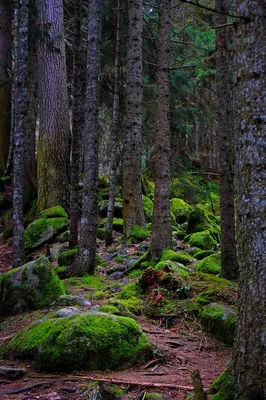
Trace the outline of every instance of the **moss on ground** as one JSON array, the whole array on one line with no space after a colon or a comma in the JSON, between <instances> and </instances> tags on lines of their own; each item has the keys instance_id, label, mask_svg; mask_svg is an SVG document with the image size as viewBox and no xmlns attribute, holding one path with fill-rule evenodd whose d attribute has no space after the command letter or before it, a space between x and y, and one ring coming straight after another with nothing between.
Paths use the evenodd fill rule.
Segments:
<instances>
[{"instance_id":1,"label":"moss on ground","mask_svg":"<svg viewBox=\"0 0 266 400\"><path fill-rule=\"evenodd\" d=\"M113 221L113 228L114 230L119 232L123 232L123 219L119 218L114 218ZM105 218L100 221L99 226L101 228L105 227L107 219Z\"/></svg>"},{"instance_id":2,"label":"moss on ground","mask_svg":"<svg viewBox=\"0 0 266 400\"><path fill-rule=\"evenodd\" d=\"M194 255L194 258L198 260L201 260L215 253L214 250L201 250L197 251Z\"/></svg>"},{"instance_id":3,"label":"moss on ground","mask_svg":"<svg viewBox=\"0 0 266 400\"><path fill-rule=\"evenodd\" d=\"M181 263L185 265L187 265L193 261L193 259L188 253L184 252L176 252L170 249L164 251L161 257L161 261L165 261L168 260Z\"/></svg>"},{"instance_id":4,"label":"moss on ground","mask_svg":"<svg viewBox=\"0 0 266 400\"><path fill-rule=\"evenodd\" d=\"M180 223L186 222L188 220L189 214L191 210L191 206L188 204L183 200L179 198L174 198L170 200L170 210L173 214L175 218L175 222Z\"/></svg>"},{"instance_id":5,"label":"moss on ground","mask_svg":"<svg viewBox=\"0 0 266 400\"><path fill-rule=\"evenodd\" d=\"M204 258L200 261L195 264L195 269L199 272L207 273L216 275L220 273L221 269L221 254L219 253L214 253L216 254L212 254Z\"/></svg>"},{"instance_id":6,"label":"moss on ground","mask_svg":"<svg viewBox=\"0 0 266 400\"><path fill-rule=\"evenodd\" d=\"M68 218L68 214L66 212L63 207L59 206L54 206L54 207L44 210L39 214L39 219L52 218Z\"/></svg>"},{"instance_id":7,"label":"moss on ground","mask_svg":"<svg viewBox=\"0 0 266 400\"><path fill-rule=\"evenodd\" d=\"M24 234L24 240L25 250L35 248L51 239L54 235L58 233L64 229L68 227L68 220L65 218L51 218L47 219L38 219L34 221L25 229Z\"/></svg>"},{"instance_id":8,"label":"moss on ground","mask_svg":"<svg viewBox=\"0 0 266 400\"><path fill-rule=\"evenodd\" d=\"M185 237L184 242L189 244L193 247L195 247L199 248L203 250L212 250L217 244L216 240L214 239L209 230L205 230L207 231L204 231L193 233Z\"/></svg>"},{"instance_id":9,"label":"moss on ground","mask_svg":"<svg viewBox=\"0 0 266 400\"><path fill-rule=\"evenodd\" d=\"M164 400L164 399L163 395L157 393L151 392L150 393L146 392L145 395L145 400Z\"/></svg>"},{"instance_id":10,"label":"moss on ground","mask_svg":"<svg viewBox=\"0 0 266 400\"><path fill-rule=\"evenodd\" d=\"M185 266L183 264L176 262L167 260L165 261L161 261L155 265L154 270L160 271L171 272L177 273L179 276L185 279L188 279L189 277L188 271L187 271Z\"/></svg>"},{"instance_id":11,"label":"moss on ground","mask_svg":"<svg viewBox=\"0 0 266 400\"><path fill-rule=\"evenodd\" d=\"M209 391L210 394L214 394L215 395L210 398L213 400L237 400L236 387L236 383L233 377L229 373L228 371L224 371L213 383Z\"/></svg>"},{"instance_id":12,"label":"moss on ground","mask_svg":"<svg viewBox=\"0 0 266 400\"><path fill-rule=\"evenodd\" d=\"M61 266L68 266L72 265L78 252L78 249L74 248L76 249L71 249L65 250L61 252L60 253L58 257L58 265Z\"/></svg>"},{"instance_id":13,"label":"moss on ground","mask_svg":"<svg viewBox=\"0 0 266 400\"><path fill-rule=\"evenodd\" d=\"M57 319L49 319L42 322L35 322L25 329L15 335L6 347L5 354L6 358L30 359L34 360L34 367L39 370L60 372L64 371L83 370L100 370L121 368L139 362L146 362L152 355L152 348L147 336L143 334L139 326L133 319L129 318L101 313L95 313L91 312L77 315L73 317L69 317Z\"/></svg>"},{"instance_id":14,"label":"moss on ground","mask_svg":"<svg viewBox=\"0 0 266 400\"><path fill-rule=\"evenodd\" d=\"M136 226L138 225L134 226L130 229L129 234L130 239L134 241L135 242L140 242L146 240L148 236L148 232L146 228L141 226Z\"/></svg>"}]
</instances>

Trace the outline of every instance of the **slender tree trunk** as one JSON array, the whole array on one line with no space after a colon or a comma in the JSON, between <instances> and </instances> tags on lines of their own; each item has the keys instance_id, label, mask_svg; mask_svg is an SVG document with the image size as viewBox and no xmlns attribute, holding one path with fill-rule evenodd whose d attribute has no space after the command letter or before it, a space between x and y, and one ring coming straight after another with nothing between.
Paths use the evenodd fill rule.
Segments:
<instances>
[{"instance_id":1,"label":"slender tree trunk","mask_svg":"<svg viewBox=\"0 0 266 400\"><path fill-rule=\"evenodd\" d=\"M75 6L75 31L74 33L75 37L73 61L73 104L72 127L72 157L71 180L70 203L70 230L69 247L72 248L78 245L78 223L79 217L78 200L80 155L81 147L81 136L83 124L83 102L82 85L81 72L83 68L81 53L81 29L82 7L82 0L77 0Z\"/></svg>"},{"instance_id":2,"label":"slender tree trunk","mask_svg":"<svg viewBox=\"0 0 266 400\"><path fill-rule=\"evenodd\" d=\"M123 159L123 210L124 238L128 239L130 228L136 225L145 226L145 218L142 205L141 176L141 134L142 128L141 124L142 82L142 27L143 23L142 14L142 0L128 0L128 15L129 19L128 28L127 67L126 90L125 134L124 138Z\"/></svg>"},{"instance_id":3,"label":"slender tree trunk","mask_svg":"<svg viewBox=\"0 0 266 400\"><path fill-rule=\"evenodd\" d=\"M159 259L164 249L169 248L172 242L172 234L170 214L169 189L169 156L170 124L169 116L170 106L170 30L171 8L171 0L159 0L159 21L157 75L157 121L156 144L155 177L154 211L152 225L151 252L152 259Z\"/></svg>"},{"instance_id":4,"label":"slender tree trunk","mask_svg":"<svg viewBox=\"0 0 266 400\"><path fill-rule=\"evenodd\" d=\"M112 142L111 166L110 175L110 190L108 203L107 218L105 234L105 241L106 245L110 245L113 241L112 233L113 231L112 225L113 225L114 210L114 206L116 193L116 175L118 160L118 145L119 147L118 138L119 121L120 93L120 73L121 51L121 0L117 0L117 14L116 37L116 46L114 80L114 87L113 110Z\"/></svg>"},{"instance_id":5,"label":"slender tree trunk","mask_svg":"<svg viewBox=\"0 0 266 400\"><path fill-rule=\"evenodd\" d=\"M8 156L11 124L11 75L12 35L12 2L9 0L0 0L0 176L4 173Z\"/></svg>"},{"instance_id":6,"label":"slender tree trunk","mask_svg":"<svg viewBox=\"0 0 266 400\"><path fill-rule=\"evenodd\" d=\"M26 84L27 86L27 99L28 97L25 119L25 148L26 150L24 156L24 205L28 205L36 196L37 192L36 188L37 184L36 155L36 130L38 107L38 69L37 46L37 41L36 34L37 36L36 17L36 0L29 0L29 40L28 59Z\"/></svg>"},{"instance_id":7,"label":"slender tree trunk","mask_svg":"<svg viewBox=\"0 0 266 400\"><path fill-rule=\"evenodd\" d=\"M13 238L13 267L16 268L23 264L24 257L24 251L23 234L24 230L23 221L23 194L24 172L25 128L25 119L27 104L27 92L26 81L27 73L28 51L28 24L29 0L18 0L15 5L14 12L16 24L15 25L18 29L19 34L17 44L14 74L15 96L14 144L13 187L13 221L14 225Z\"/></svg>"},{"instance_id":8,"label":"slender tree trunk","mask_svg":"<svg viewBox=\"0 0 266 400\"><path fill-rule=\"evenodd\" d=\"M63 18L63 0L37 0L37 6L41 37L39 41L38 57L39 63L40 107L40 119L38 149L37 163L38 175L38 209L40 210L57 205L68 207L69 203L69 197L68 188L69 178L68 174L69 168L69 151L70 131L66 65Z\"/></svg>"},{"instance_id":9,"label":"slender tree trunk","mask_svg":"<svg viewBox=\"0 0 266 400\"><path fill-rule=\"evenodd\" d=\"M237 126L236 149L237 230L239 261L239 298L237 331L233 363L233 372L238 386L237 399L261 400L266 398L266 253L266 240L265 217L266 195L265 185L266 169L266 96L265 91L266 59L265 55L266 43L266 21L265 14L266 0L256 0L248 3L243 0L237 0L235 13L247 16L250 20L240 20L236 26L236 31L234 35L236 55L235 60L236 75L235 79L236 99L236 122Z\"/></svg>"},{"instance_id":10,"label":"slender tree trunk","mask_svg":"<svg viewBox=\"0 0 266 400\"><path fill-rule=\"evenodd\" d=\"M220 206L221 224L221 273L224 278L233 280L237 279L238 271L236 252L235 227L234 200L234 174L233 170L234 154L233 138L232 103L231 101L232 95L230 80L230 65L229 61L230 53L230 46L228 42L228 36L227 31L227 27L217 29L216 38L216 69L218 97L218 116L219 114L218 126L220 149L220 176L221 198ZM225 14L217 14L217 25L222 25L227 23L228 4L228 0L216 0L216 9Z\"/></svg>"},{"instance_id":11,"label":"slender tree trunk","mask_svg":"<svg viewBox=\"0 0 266 400\"><path fill-rule=\"evenodd\" d=\"M98 146L99 124L98 118L99 110L99 84L100 66L101 44L101 18L102 4L101 0L89 0L89 7L88 32L87 73L86 106L83 143L84 151L84 175L83 186L82 209L81 221L80 244L80 248L78 256L73 268L73 273L77 275L82 275L85 273L93 274L95 265L96 255L97 232L98 216L98 206L97 202L98 196Z\"/></svg>"}]
</instances>

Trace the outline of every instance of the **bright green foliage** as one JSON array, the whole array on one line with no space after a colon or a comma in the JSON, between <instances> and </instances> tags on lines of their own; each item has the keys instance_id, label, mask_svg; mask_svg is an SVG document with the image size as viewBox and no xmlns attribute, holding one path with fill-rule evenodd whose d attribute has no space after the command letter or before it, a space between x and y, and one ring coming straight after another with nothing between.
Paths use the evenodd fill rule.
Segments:
<instances>
[{"instance_id":1,"label":"bright green foliage","mask_svg":"<svg viewBox=\"0 0 266 400\"><path fill-rule=\"evenodd\" d=\"M188 265L193 259L188 253L184 252L176 252L170 249L163 251L163 253L161 259L161 261L165 261L168 260L177 262L181 263L185 265Z\"/></svg>"},{"instance_id":2,"label":"bright green foliage","mask_svg":"<svg viewBox=\"0 0 266 400\"><path fill-rule=\"evenodd\" d=\"M172 261L167 260L165 261L161 261L155 265L154 269L158 271L174 272L181 276L183 278L188 279L189 277L189 275L184 265L180 263Z\"/></svg>"},{"instance_id":3,"label":"bright green foliage","mask_svg":"<svg viewBox=\"0 0 266 400\"><path fill-rule=\"evenodd\" d=\"M63 251L59 254L58 259L58 265L61 266L68 266L72 265L78 252L78 249L74 248L76 249L71 249Z\"/></svg>"},{"instance_id":4,"label":"bright green foliage","mask_svg":"<svg viewBox=\"0 0 266 400\"><path fill-rule=\"evenodd\" d=\"M59 206L55 206L40 212L39 217L40 219L49 218L58 218L56 217L63 218L68 218L68 214L66 212L63 207Z\"/></svg>"},{"instance_id":5,"label":"bright green foliage","mask_svg":"<svg viewBox=\"0 0 266 400\"><path fill-rule=\"evenodd\" d=\"M31 249L35 248L51 239L54 235L58 233L64 229L68 227L68 220L65 218L51 218L47 219L38 219L34 221L28 226L24 232L24 241L25 249Z\"/></svg>"},{"instance_id":6,"label":"bright green foliage","mask_svg":"<svg viewBox=\"0 0 266 400\"><path fill-rule=\"evenodd\" d=\"M113 228L114 230L119 232L123 232L123 219L119 218L114 218L113 221ZM105 227L106 223L106 218L105 218L100 221L99 227Z\"/></svg>"},{"instance_id":7,"label":"bright green foliage","mask_svg":"<svg viewBox=\"0 0 266 400\"><path fill-rule=\"evenodd\" d=\"M233 345L235 335L236 323L236 319L234 311L230 307L220 304L216 303L212 303L207 306L200 312L200 316L202 324L210 331L217 340L220 340L229 345Z\"/></svg>"},{"instance_id":8,"label":"bright green foliage","mask_svg":"<svg viewBox=\"0 0 266 400\"><path fill-rule=\"evenodd\" d=\"M140 315L142 310L142 306L143 304L141 300L138 298L133 296L127 299L122 299L117 297L111 298L106 302L106 305L110 305L114 306L118 309L120 314L125 316L132 317L133 319L134 315Z\"/></svg>"},{"instance_id":9,"label":"bright green foliage","mask_svg":"<svg viewBox=\"0 0 266 400\"><path fill-rule=\"evenodd\" d=\"M32 310L48 306L61 295L66 293L63 284L58 277L47 258L43 257L39 259L26 264L21 267L11 270L0 276L0 297L1 301L0 306L0 314L5 316L14 314L28 310Z\"/></svg>"},{"instance_id":10,"label":"bright green foliage","mask_svg":"<svg viewBox=\"0 0 266 400\"><path fill-rule=\"evenodd\" d=\"M116 307L112 305L104 305L100 307L100 311L106 313L114 314L115 315L119 315L120 313L120 312L117 307Z\"/></svg>"},{"instance_id":11,"label":"bright green foliage","mask_svg":"<svg viewBox=\"0 0 266 400\"><path fill-rule=\"evenodd\" d=\"M177 223L182 223L188 220L188 218L191 208L191 206L184 201L184 200L176 198L174 198L170 200L170 210L173 214Z\"/></svg>"},{"instance_id":12,"label":"bright green foliage","mask_svg":"<svg viewBox=\"0 0 266 400\"><path fill-rule=\"evenodd\" d=\"M216 253L212 250L201 250L199 251L194 254L194 258L198 260L201 260L210 255Z\"/></svg>"},{"instance_id":13,"label":"bright green foliage","mask_svg":"<svg viewBox=\"0 0 266 400\"><path fill-rule=\"evenodd\" d=\"M207 230L205 231L197 232L189 235L185 237L184 241L188 243L193 247L197 247L203 250L210 250L216 245L216 241L210 233L210 232L211 231Z\"/></svg>"},{"instance_id":14,"label":"bright green foliage","mask_svg":"<svg viewBox=\"0 0 266 400\"><path fill-rule=\"evenodd\" d=\"M210 212L216 214L214 215L219 215L220 211L220 197L218 194L211 192L209 194L209 198L206 204L207 210Z\"/></svg>"},{"instance_id":15,"label":"bright green foliage","mask_svg":"<svg viewBox=\"0 0 266 400\"><path fill-rule=\"evenodd\" d=\"M152 348L147 336L143 334L139 326L133 319L129 318L93 312L89 312L71 317L56 319L49 319L42 322L36 322L20 332L13 338L7 346L5 353L5 357L14 356L21 359L33 359L35 368L39 370L54 371L58 372L80 370L100 370L120 368L130 365L137 362L146 362L152 355Z\"/></svg>"},{"instance_id":16,"label":"bright green foliage","mask_svg":"<svg viewBox=\"0 0 266 400\"><path fill-rule=\"evenodd\" d=\"M196 263L195 267L197 271L207 273L216 275L220 273L221 269L221 254L219 253L214 253L216 254L212 254L206 257L197 263Z\"/></svg>"},{"instance_id":17,"label":"bright green foliage","mask_svg":"<svg viewBox=\"0 0 266 400\"><path fill-rule=\"evenodd\" d=\"M146 240L148 236L148 232L145 227L135 225L130 229L129 234L130 238L134 240L132 241L140 242Z\"/></svg>"}]
</instances>

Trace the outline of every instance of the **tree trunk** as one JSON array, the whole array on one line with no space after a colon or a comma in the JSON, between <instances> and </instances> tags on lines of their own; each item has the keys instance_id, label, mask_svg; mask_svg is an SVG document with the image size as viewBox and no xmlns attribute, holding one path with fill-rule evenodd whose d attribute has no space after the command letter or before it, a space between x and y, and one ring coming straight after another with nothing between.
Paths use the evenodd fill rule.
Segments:
<instances>
[{"instance_id":1,"label":"tree trunk","mask_svg":"<svg viewBox=\"0 0 266 400\"><path fill-rule=\"evenodd\" d=\"M12 2L9 0L0 0L0 31L1 29L0 38L0 177L4 172L8 156L10 131L11 127L11 66L12 44Z\"/></svg>"},{"instance_id":2,"label":"tree trunk","mask_svg":"<svg viewBox=\"0 0 266 400\"><path fill-rule=\"evenodd\" d=\"M237 230L239 261L239 299L237 331L232 371L238 386L238 398L253 400L266 399L266 263L266 233L265 216L266 196L265 183L266 169L265 165L266 149L266 101L265 86L266 64L265 50L266 46L265 0L258 0L248 3L243 0L237 0L235 14L247 16L249 20L239 20L236 26L236 31L234 35L236 56L235 57L235 67L237 71L235 79L237 136L236 141L236 184L237 206Z\"/></svg>"},{"instance_id":3,"label":"tree trunk","mask_svg":"<svg viewBox=\"0 0 266 400\"><path fill-rule=\"evenodd\" d=\"M102 4L101 0L89 0L88 34L87 74L85 125L84 130L83 144L84 150L84 175L83 186L82 209L81 221L80 246L78 257L73 267L73 271L75 275L82 275L85 273L93 274L95 265L96 255L97 230L98 216L98 206L97 202L98 196L98 146L99 124L98 118L99 108L99 84L100 66L101 44L101 12Z\"/></svg>"},{"instance_id":4,"label":"tree trunk","mask_svg":"<svg viewBox=\"0 0 266 400\"><path fill-rule=\"evenodd\" d=\"M216 36L216 70L218 97L218 127L220 150L220 177L221 199L220 203L221 229L221 274L225 279L237 280L238 270L236 251L235 228L234 199L234 174L233 169L234 155L232 113L232 101L231 103L232 93L230 79L230 65L229 61L230 53L230 45L228 41L227 27L217 29ZM227 0L216 0L216 9L223 13L217 15L217 25L223 25L227 23L228 4Z\"/></svg>"},{"instance_id":5,"label":"tree trunk","mask_svg":"<svg viewBox=\"0 0 266 400\"><path fill-rule=\"evenodd\" d=\"M141 176L141 114L142 92L141 83L142 85L142 27L143 23L142 14L142 0L128 0L128 15L129 19L128 26L127 69L126 88L126 101L125 124L125 129L123 155L123 210L124 238L128 239L130 228L135 225L145 226L145 218L142 205Z\"/></svg>"},{"instance_id":6,"label":"tree trunk","mask_svg":"<svg viewBox=\"0 0 266 400\"><path fill-rule=\"evenodd\" d=\"M105 234L105 244L110 245L113 241L112 233L113 231L112 225L113 225L114 210L114 206L116 193L116 174L118 162L118 145L119 147L118 139L119 119L120 111L119 113L120 101L120 72L121 50L121 0L117 0L117 15L116 38L116 52L115 57L114 86L113 109L112 143L111 163L110 178L110 190L108 203L107 218Z\"/></svg>"},{"instance_id":7,"label":"tree trunk","mask_svg":"<svg viewBox=\"0 0 266 400\"><path fill-rule=\"evenodd\" d=\"M171 0L160 0L159 5L159 25L158 42L157 99L157 122L156 145L155 180L154 211L152 225L151 252L152 259L159 259L164 249L169 248L172 242L172 234L170 214L169 189L169 151L170 129L169 110L170 112L170 32Z\"/></svg>"},{"instance_id":8,"label":"tree trunk","mask_svg":"<svg viewBox=\"0 0 266 400\"><path fill-rule=\"evenodd\" d=\"M37 0L37 6L41 37L39 41L38 55L39 67L40 103L40 119L38 149L37 165L38 173L38 209L40 210L57 205L68 207L69 203L69 197L68 188L69 178L68 174L69 166L69 147L70 135L69 112L67 88L66 60L65 51L63 19L63 4L62 0Z\"/></svg>"},{"instance_id":9,"label":"tree trunk","mask_svg":"<svg viewBox=\"0 0 266 400\"><path fill-rule=\"evenodd\" d=\"M15 106L14 129L14 150L13 173L13 221L14 225L13 236L13 267L16 268L23 264L24 256L24 251L23 234L24 230L23 221L23 194L24 172L24 160L25 138L25 120L27 105L27 89L26 85L28 54L28 14L29 0L20 0L15 4L14 11L15 27L19 33L15 55L14 82L15 88Z\"/></svg>"},{"instance_id":10,"label":"tree trunk","mask_svg":"<svg viewBox=\"0 0 266 400\"><path fill-rule=\"evenodd\" d=\"M72 127L72 157L71 180L70 203L70 234L69 243L70 249L78 245L78 223L79 217L78 200L79 178L80 153L81 149L81 136L83 124L83 103L81 71L83 69L81 53L81 29L82 7L82 0L77 0L75 6L75 30L74 34L75 36L73 62L73 104Z\"/></svg>"}]
</instances>

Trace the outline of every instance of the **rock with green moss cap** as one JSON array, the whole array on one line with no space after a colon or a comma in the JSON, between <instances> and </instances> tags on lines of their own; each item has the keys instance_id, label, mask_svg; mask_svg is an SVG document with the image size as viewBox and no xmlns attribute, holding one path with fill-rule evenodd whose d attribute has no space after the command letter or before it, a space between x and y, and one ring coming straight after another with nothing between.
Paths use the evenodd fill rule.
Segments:
<instances>
[{"instance_id":1,"label":"rock with green moss cap","mask_svg":"<svg viewBox=\"0 0 266 400\"><path fill-rule=\"evenodd\" d=\"M28 263L19 268L13 269L0 276L0 315L5 316L11 315L48 306L60 296L65 293L64 284L60 281L51 264L47 258L44 257Z\"/></svg>"},{"instance_id":2,"label":"rock with green moss cap","mask_svg":"<svg viewBox=\"0 0 266 400\"><path fill-rule=\"evenodd\" d=\"M49 218L68 218L68 214L66 212L63 207L59 206L55 206L40 212L39 217L40 219Z\"/></svg>"},{"instance_id":3,"label":"rock with green moss cap","mask_svg":"<svg viewBox=\"0 0 266 400\"><path fill-rule=\"evenodd\" d=\"M35 322L23 330L17 333L11 340L6 347L4 357L10 359L24 359L33 360L33 367L41 371L54 371L56 372L82 370L101 370L121 368L129 366L135 363L147 362L152 356L152 347L148 338L142 331L137 323L131 318L118 316L96 312L88 312L76 316L56 319L50 319L40 322Z\"/></svg>"},{"instance_id":4,"label":"rock with green moss cap","mask_svg":"<svg viewBox=\"0 0 266 400\"><path fill-rule=\"evenodd\" d=\"M123 219L119 218L114 218L113 221L113 228L114 230L119 232L123 232ZM99 224L99 227L103 228L104 227L105 227L107 219L105 218L101 220Z\"/></svg>"},{"instance_id":5,"label":"rock with green moss cap","mask_svg":"<svg viewBox=\"0 0 266 400\"><path fill-rule=\"evenodd\" d=\"M114 204L114 217L117 218L122 218L123 203L122 199L116 198ZM98 203L99 213L100 217L105 217L107 216L108 206L108 200L103 200Z\"/></svg>"},{"instance_id":6,"label":"rock with green moss cap","mask_svg":"<svg viewBox=\"0 0 266 400\"><path fill-rule=\"evenodd\" d=\"M216 275L220 273L221 269L221 254L219 253L215 253L206 257L200 261L195 264L195 267L198 272L202 272Z\"/></svg>"},{"instance_id":7,"label":"rock with green moss cap","mask_svg":"<svg viewBox=\"0 0 266 400\"><path fill-rule=\"evenodd\" d=\"M193 260L193 259L188 253L184 252L176 252L170 249L168 249L164 251L162 255L161 260L162 261L168 260L178 262L183 264L186 265L190 264Z\"/></svg>"},{"instance_id":8,"label":"rock with green moss cap","mask_svg":"<svg viewBox=\"0 0 266 400\"><path fill-rule=\"evenodd\" d=\"M217 241L218 240L220 239L220 229L218 217L217 217L211 213L209 213L205 206L201 205L198 205L190 212L188 220L187 231L186 229L187 234L204 231L207 230L212 231L213 234Z\"/></svg>"},{"instance_id":9,"label":"rock with green moss cap","mask_svg":"<svg viewBox=\"0 0 266 400\"><path fill-rule=\"evenodd\" d=\"M140 242L146 240L148 236L148 232L146 228L141 226L136 225L132 227L131 226L129 233L130 238L135 242Z\"/></svg>"},{"instance_id":10,"label":"rock with green moss cap","mask_svg":"<svg viewBox=\"0 0 266 400\"><path fill-rule=\"evenodd\" d=\"M76 248L72 249L64 250L59 254L58 259L58 265L61 266L65 265L66 266L71 266L73 263L78 252L78 249Z\"/></svg>"},{"instance_id":11,"label":"rock with green moss cap","mask_svg":"<svg viewBox=\"0 0 266 400\"><path fill-rule=\"evenodd\" d=\"M165 260L161 261L154 266L154 269L158 271L173 272L177 273L177 274L186 279L190 276L189 275L188 272L186 268L183 264L173 261L168 260Z\"/></svg>"},{"instance_id":12,"label":"rock with green moss cap","mask_svg":"<svg viewBox=\"0 0 266 400\"><path fill-rule=\"evenodd\" d=\"M194 255L194 258L198 260L201 260L215 253L214 250L199 250L201 251L197 251Z\"/></svg>"},{"instance_id":13,"label":"rock with green moss cap","mask_svg":"<svg viewBox=\"0 0 266 400\"><path fill-rule=\"evenodd\" d=\"M199 248L203 250L212 250L217 244L216 240L213 237L208 230L205 231L197 232L189 235L185 237L184 242L189 244L193 247L195 247Z\"/></svg>"},{"instance_id":14,"label":"rock with green moss cap","mask_svg":"<svg viewBox=\"0 0 266 400\"><path fill-rule=\"evenodd\" d=\"M221 341L228 345L233 345L235 335L236 325L236 316L234 311L231 307L221 304L216 303L212 303L205 307L200 313L200 318L202 323L213 335L216 339Z\"/></svg>"},{"instance_id":15,"label":"rock with green moss cap","mask_svg":"<svg viewBox=\"0 0 266 400\"><path fill-rule=\"evenodd\" d=\"M162 395L158 393L150 392L151 393L147 392L145 394L145 400L164 400L164 399L163 395Z\"/></svg>"},{"instance_id":16,"label":"rock with green moss cap","mask_svg":"<svg viewBox=\"0 0 266 400\"><path fill-rule=\"evenodd\" d=\"M170 210L173 214L177 223L183 223L187 221L192 207L183 200L178 198L174 198L170 200Z\"/></svg>"},{"instance_id":17,"label":"rock with green moss cap","mask_svg":"<svg viewBox=\"0 0 266 400\"><path fill-rule=\"evenodd\" d=\"M68 218L48 218L46 219L38 219L34 221L28 226L24 232L24 241L25 249L27 250L36 248L42 244L47 242L54 236L63 230L68 226Z\"/></svg>"}]
</instances>

